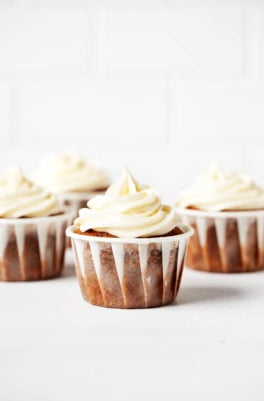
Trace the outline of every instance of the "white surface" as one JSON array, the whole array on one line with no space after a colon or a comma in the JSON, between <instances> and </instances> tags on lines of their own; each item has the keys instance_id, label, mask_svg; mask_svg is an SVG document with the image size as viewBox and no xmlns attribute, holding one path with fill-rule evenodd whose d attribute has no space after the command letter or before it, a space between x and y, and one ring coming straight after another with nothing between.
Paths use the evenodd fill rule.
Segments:
<instances>
[{"instance_id":1,"label":"white surface","mask_svg":"<svg viewBox=\"0 0 264 401\"><path fill-rule=\"evenodd\" d=\"M189 400L216 401L229 400L236 401L263 401L264 322L263 318L264 296L264 273L233 275L210 274L185 270L182 285L177 303L166 307L141 310L124 310L106 309L93 306L83 300L73 271L71 251L68 251L65 273L61 279L28 283L0 283L0 399L4 401L26 401L139 400Z\"/></svg>"}]
</instances>

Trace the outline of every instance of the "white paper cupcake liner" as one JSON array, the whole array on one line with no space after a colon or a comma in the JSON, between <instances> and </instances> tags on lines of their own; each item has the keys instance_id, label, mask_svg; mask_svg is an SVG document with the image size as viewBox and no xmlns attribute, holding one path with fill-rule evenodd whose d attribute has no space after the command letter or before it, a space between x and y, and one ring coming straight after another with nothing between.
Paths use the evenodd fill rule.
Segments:
<instances>
[{"instance_id":1,"label":"white paper cupcake liner","mask_svg":"<svg viewBox=\"0 0 264 401\"><path fill-rule=\"evenodd\" d=\"M195 231L195 235L191 238L186 259L186 265L191 268L212 272L221 272L225 273L246 272L260 270L264 269L264 211L211 212L207 212L195 210L181 209L176 209L176 211L181 217L182 222L193 227Z\"/></svg>"},{"instance_id":2,"label":"white paper cupcake liner","mask_svg":"<svg viewBox=\"0 0 264 401\"><path fill-rule=\"evenodd\" d=\"M164 305L174 301L179 290L188 240L193 231L189 226L181 225L183 234L173 236L153 238L142 238L130 239L110 238L76 234L73 226L67 229L66 234L71 237L75 258L76 270L83 297L91 303L100 306L116 308L144 308Z\"/></svg>"},{"instance_id":3,"label":"white paper cupcake liner","mask_svg":"<svg viewBox=\"0 0 264 401\"><path fill-rule=\"evenodd\" d=\"M5 281L25 281L38 280L56 277L60 275L63 267L65 248L65 230L71 214L68 211L58 215L44 217L8 219L0 218L0 280Z\"/></svg>"}]
</instances>

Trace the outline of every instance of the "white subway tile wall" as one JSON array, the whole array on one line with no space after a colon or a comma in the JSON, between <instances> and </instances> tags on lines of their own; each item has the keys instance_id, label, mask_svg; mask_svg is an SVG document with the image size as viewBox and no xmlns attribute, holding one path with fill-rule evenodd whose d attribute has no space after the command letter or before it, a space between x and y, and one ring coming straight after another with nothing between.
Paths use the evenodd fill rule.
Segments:
<instances>
[{"instance_id":1,"label":"white subway tile wall","mask_svg":"<svg viewBox=\"0 0 264 401\"><path fill-rule=\"evenodd\" d=\"M74 71L86 71L87 67L87 54L91 37L89 30L90 25L89 16L81 11L59 9L49 10L45 10L27 9L15 7L8 7L0 9L0 63L1 71L48 71L55 72Z\"/></svg>"},{"instance_id":2,"label":"white subway tile wall","mask_svg":"<svg viewBox=\"0 0 264 401\"><path fill-rule=\"evenodd\" d=\"M166 199L173 201L179 188L192 181L195 174L215 160L226 167L250 171L264 186L264 2L259 0L136 0L0 0L0 171L10 164L19 163L30 173L45 154L73 149L106 165L113 177L118 176L124 162L142 180L159 188Z\"/></svg>"},{"instance_id":3,"label":"white subway tile wall","mask_svg":"<svg viewBox=\"0 0 264 401\"><path fill-rule=\"evenodd\" d=\"M21 114L21 130L18 136L19 143L27 144L31 141L37 144L43 144L58 141L60 144L63 138L64 143L70 145L80 140L85 145L111 144L113 142L125 145L136 143L143 146L150 141L157 142L163 142L166 134L166 88L163 82L156 81L112 82L101 80L97 82L78 79L74 81L36 82L38 83L27 82L20 86Z\"/></svg>"},{"instance_id":4,"label":"white subway tile wall","mask_svg":"<svg viewBox=\"0 0 264 401\"><path fill-rule=\"evenodd\" d=\"M206 82L194 83L184 83L176 84L175 90L176 98L172 114L174 118L175 127L174 132L178 131L182 141L188 143L192 142L198 144L202 141L212 143L220 143L233 140L241 144L249 143L252 144L257 143L264 136L264 86L260 83L249 83L244 81L237 83L210 83ZM199 130L194 136L195 127Z\"/></svg>"},{"instance_id":5,"label":"white subway tile wall","mask_svg":"<svg viewBox=\"0 0 264 401\"><path fill-rule=\"evenodd\" d=\"M216 72L241 73L243 53L242 28L243 20L241 7L209 7L205 10L194 7L186 10L151 10L138 12L138 10L117 11L109 12L106 22L105 33L104 50L106 69L113 70L125 70L129 71L138 70L159 70L175 72L187 71L191 73L197 71L209 73Z\"/></svg>"}]
</instances>

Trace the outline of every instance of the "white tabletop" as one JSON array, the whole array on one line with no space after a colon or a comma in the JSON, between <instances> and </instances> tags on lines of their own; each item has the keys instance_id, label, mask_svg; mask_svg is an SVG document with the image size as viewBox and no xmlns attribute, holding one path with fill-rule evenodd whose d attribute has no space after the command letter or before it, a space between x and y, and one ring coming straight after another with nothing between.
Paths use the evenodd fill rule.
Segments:
<instances>
[{"instance_id":1,"label":"white tabletop","mask_svg":"<svg viewBox=\"0 0 264 401\"><path fill-rule=\"evenodd\" d=\"M0 401L25 401L140 400L202 400L263 401L264 379L264 273L257 273L234 275L224 275L196 272L185 269L181 289L177 302L171 306L140 310L127 310L107 309L90 305L82 299L74 273L71 251L68 251L65 271L62 278L48 281L23 283L0 283Z\"/></svg>"}]
</instances>

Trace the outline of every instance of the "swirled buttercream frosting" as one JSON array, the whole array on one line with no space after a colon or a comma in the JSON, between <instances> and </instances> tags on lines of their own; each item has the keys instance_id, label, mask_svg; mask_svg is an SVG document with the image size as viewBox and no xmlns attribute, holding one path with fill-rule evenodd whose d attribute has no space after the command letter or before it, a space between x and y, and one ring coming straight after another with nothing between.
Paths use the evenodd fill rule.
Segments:
<instances>
[{"instance_id":1,"label":"swirled buttercream frosting","mask_svg":"<svg viewBox=\"0 0 264 401\"><path fill-rule=\"evenodd\" d=\"M0 218L41 217L56 214L61 212L61 208L58 200L56 196L52 194L47 190L40 187L24 177L20 169L16 167L12 167L5 172L0 178Z\"/></svg>"},{"instance_id":2,"label":"swirled buttercream frosting","mask_svg":"<svg viewBox=\"0 0 264 401\"><path fill-rule=\"evenodd\" d=\"M193 208L206 211L231 211L264 209L264 190L255 184L249 176L232 172L226 172L224 171L216 165L212 165L207 171L199 176L198 177L194 185L189 189L180 192L176 207L185 208Z\"/></svg>"},{"instance_id":3,"label":"swirled buttercream frosting","mask_svg":"<svg viewBox=\"0 0 264 401\"><path fill-rule=\"evenodd\" d=\"M108 175L104 169L95 165L91 162L82 159L75 154L65 154L57 156L53 156L43 160L39 167L34 175L34 180L40 185L47 188L51 191L55 193L80 192L91 191L107 188L109 184L109 179Z\"/></svg>"},{"instance_id":4,"label":"swirled buttercream frosting","mask_svg":"<svg viewBox=\"0 0 264 401\"><path fill-rule=\"evenodd\" d=\"M108 233L121 238L131 238L157 236L164 235L174 229L178 222L178 218L173 208L167 205L163 205L160 198L155 190L148 186L138 183L129 172L125 169L121 178L109 187L105 194L96 196L89 201L86 208L80 209L78 218L74 221L74 225L82 232L91 230Z\"/></svg>"}]
</instances>

